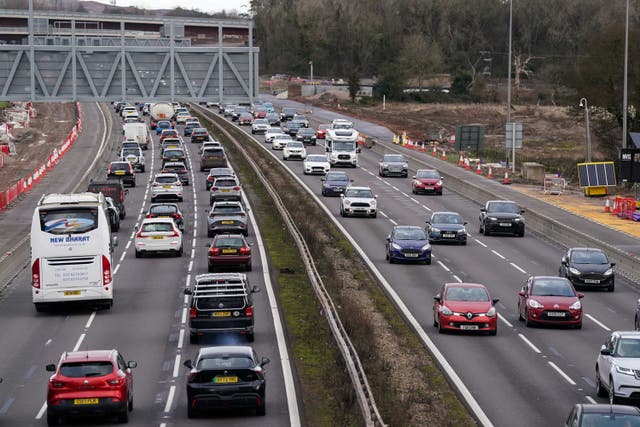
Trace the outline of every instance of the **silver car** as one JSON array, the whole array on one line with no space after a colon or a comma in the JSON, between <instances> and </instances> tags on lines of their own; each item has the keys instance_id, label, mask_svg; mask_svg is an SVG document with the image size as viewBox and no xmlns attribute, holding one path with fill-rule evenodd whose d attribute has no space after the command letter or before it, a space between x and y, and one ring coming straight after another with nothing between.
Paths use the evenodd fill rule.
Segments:
<instances>
[{"instance_id":1,"label":"silver car","mask_svg":"<svg viewBox=\"0 0 640 427\"><path fill-rule=\"evenodd\" d=\"M379 176L383 177L388 176L396 175L397 176L408 177L408 164L404 158L401 154L385 154L381 162L379 162Z\"/></svg>"},{"instance_id":2,"label":"silver car","mask_svg":"<svg viewBox=\"0 0 640 427\"><path fill-rule=\"evenodd\" d=\"M265 133L268 128L269 128L269 124L267 120L263 118L259 118L261 119L255 119L252 124L252 134L261 133Z\"/></svg>"},{"instance_id":3,"label":"silver car","mask_svg":"<svg viewBox=\"0 0 640 427\"><path fill-rule=\"evenodd\" d=\"M278 135L285 135L284 131L279 127L269 127L265 132L265 142L270 143L272 143L274 138Z\"/></svg>"},{"instance_id":4,"label":"silver car","mask_svg":"<svg viewBox=\"0 0 640 427\"><path fill-rule=\"evenodd\" d=\"M129 162L134 169L141 172L145 172L145 159L141 149L138 147L128 147L126 148L122 148L120 154L120 160Z\"/></svg>"},{"instance_id":5,"label":"silver car","mask_svg":"<svg viewBox=\"0 0 640 427\"><path fill-rule=\"evenodd\" d=\"M213 205L208 214L207 227L207 231L208 237L212 237L217 233L226 232L241 233L246 236L248 235L248 216L241 202L239 201L216 201Z\"/></svg>"},{"instance_id":6,"label":"silver car","mask_svg":"<svg viewBox=\"0 0 640 427\"><path fill-rule=\"evenodd\" d=\"M211 187L216 179L220 177L236 177L235 172L232 168L228 167L222 168L211 168L208 175L206 179L206 190L210 190Z\"/></svg>"},{"instance_id":7,"label":"silver car","mask_svg":"<svg viewBox=\"0 0 640 427\"><path fill-rule=\"evenodd\" d=\"M160 173L156 175L151 187L151 202L153 203L161 199L176 199L180 202L183 201L183 186L179 177L176 173Z\"/></svg>"},{"instance_id":8,"label":"silver car","mask_svg":"<svg viewBox=\"0 0 640 427\"><path fill-rule=\"evenodd\" d=\"M241 200L241 187L236 177L225 176L227 177L220 177L215 179L210 190L210 205L217 201L224 200Z\"/></svg>"}]
</instances>

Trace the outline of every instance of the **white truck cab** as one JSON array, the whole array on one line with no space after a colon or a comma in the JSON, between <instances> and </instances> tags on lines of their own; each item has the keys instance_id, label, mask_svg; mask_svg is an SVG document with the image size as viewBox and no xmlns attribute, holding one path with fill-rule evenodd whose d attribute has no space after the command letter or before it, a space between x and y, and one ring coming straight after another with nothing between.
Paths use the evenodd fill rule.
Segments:
<instances>
[{"instance_id":1,"label":"white truck cab","mask_svg":"<svg viewBox=\"0 0 640 427\"><path fill-rule=\"evenodd\" d=\"M329 153L328 156L331 166L350 166L354 168L358 166L358 154L361 150L358 146L358 131L352 128L345 128L341 127L335 128L333 126L337 120L334 121L331 128L327 130L325 140L325 150ZM349 122L345 120L340 120L343 122ZM342 124L337 125L342 127Z\"/></svg>"}]
</instances>

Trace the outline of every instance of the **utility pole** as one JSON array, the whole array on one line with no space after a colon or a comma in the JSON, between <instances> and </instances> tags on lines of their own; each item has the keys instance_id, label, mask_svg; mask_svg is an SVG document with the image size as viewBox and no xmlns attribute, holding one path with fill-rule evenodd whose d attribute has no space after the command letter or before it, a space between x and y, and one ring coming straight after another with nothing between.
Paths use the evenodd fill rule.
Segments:
<instances>
[{"instance_id":1,"label":"utility pole","mask_svg":"<svg viewBox=\"0 0 640 427\"><path fill-rule=\"evenodd\" d=\"M623 149L627 148L627 125L628 103L628 47L629 25L629 0L626 0L626 10L625 33L625 42L624 63L623 106L623 119L622 142L622 147Z\"/></svg>"},{"instance_id":2,"label":"utility pole","mask_svg":"<svg viewBox=\"0 0 640 427\"><path fill-rule=\"evenodd\" d=\"M509 28L508 51L508 75L507 108L506 121L508 125L511 121L511 74L512 52L512 18L513 0L509 0ZM509 151L508 147L505 147L506 153L506 166L508 166L509 160ZM512 160L515 162L515 159Z\"/></svg>"}]
</instances>

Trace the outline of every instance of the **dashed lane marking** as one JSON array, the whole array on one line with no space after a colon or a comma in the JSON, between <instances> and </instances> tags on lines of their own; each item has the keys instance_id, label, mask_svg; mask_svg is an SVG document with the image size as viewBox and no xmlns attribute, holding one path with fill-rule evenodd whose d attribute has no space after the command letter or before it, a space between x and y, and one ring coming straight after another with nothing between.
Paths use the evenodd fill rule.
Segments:
<instances>
[{"instance_id":1,"label":"dashed lane marking","mask_svg":"<svg viewBox=\"0 0 640 427\"><path fill-rule=\"evenodd\" d=\"M609 328L604 324L596 319L596 318L589 314L585 313L584 316L588 318L606 331L611 331L611 329Z\"/></svg>"},{"instance_id":2,"label":"dashed lane marking","mask_svg":"<svg viewBox=\"0 0 640 427\"><path fill-rule=\"evenodd\" d=\"M571 385L575 386L576 384L566 373L559 368L556 364L551 361L547 361L547 363Z\"/></svg>"},{"instance_id":3,"label":"dashed lane marking","mask_svg":"<svg viewBox=\"0 0 640 427\"><path fill-rule=\"evenodd\" d=\"M532 349L535 353L540 354L542 353L538 347L537 347L522 334L521 333L517 335Z\"/></svg>"}]
</instances>

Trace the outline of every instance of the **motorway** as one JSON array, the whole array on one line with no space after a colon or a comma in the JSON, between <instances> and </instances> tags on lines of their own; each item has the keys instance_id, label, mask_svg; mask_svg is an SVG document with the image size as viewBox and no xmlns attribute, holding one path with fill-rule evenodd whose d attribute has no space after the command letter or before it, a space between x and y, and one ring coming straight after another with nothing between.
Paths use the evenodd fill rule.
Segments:
<instances>
[{"instance_id":1,"label":"motorway","mask_svg":"<svg viewBox=\"0 0 640 427\"><path fill-rule=\"evenodd\" d=\"M119 244L114 254L114 304L112 310L102 311L60 309L50 313L36 313L31 301L30 273L28 269L22 269L2 295L0 306L2 325L0 332L0 374L5 380L0 386L0 424L8 426L46 426L46 392L49 375L43 367L48 363L56 363L62 352L80 349L104 349L117 348L127 360L137 360L138 366L134 371L134 407L129 423L135 426L187 426L213 422L217 419L187 420L185 384L188 370L181 364L195 355L197 347L188 343L188 307L184 289L194 276L207 271L206 209L210 208L205 186L205 173L198 172L197 159L191 168L191 186L186 187L181 208L185 217L184 254L181 258L161 257L135 259L132 241L135 227L150 204L148 192L151 177L160 167L160 155L154 131L155 142L145 154L147 165L146 172L137 174L137 186L130 189L126 200L127 217L122 221L118 234ZM254 295L256 324L254 346L259 356L268 356L272 361L267 367L267 415L257 420L253 414L232 413L221 416L227 426L263 425L268 426L300 425L298 403L274 293L270 283L261 240L252 224L248 240L253 246L253 271L248 273L252 284L260 287L262 291ZM79 172L87 168L95 153L74 154L75 147L70 153L71 158L57 167L62 183L44 183L47 192L71 190ZM96 108L88 108L93 120L85 120L84 138L100 135L105 131ZM201 338L199 346L245 342L241 337L226 336ZM3 220L11 216L31 219L34 201L18 204ZM121 138L121 119L109 108L113 121L113 138ZM186 142L190 164L195 158L198 145ZM111 160L117 160L118 143L114 143L106 156ZM67 170L60 169L66 163Z\"/></svg>"},{"instance_id":2,"label":"motorway","mask_svg":"<svg viewBox=\"0 0 640 427\"><path fill-rule=\"evenodd\" d=\"M443 196L416 196L411 194L411 178L379 178L377 171L381 156L372 150L363 149L358 169L345 169L356 185L369 185L378 196L379 215L377 219L363 218L340 218L339 213L339 199L322 197L320 193L320 176L304 176L300 160L283 162L332 213L357 243L399 296L460 377L492 424L500 426L561 425L574 403L604 402L595 395L594 368L599 349L611 330L627 330L632 328L637 289L618 274L615 293L587 292L583 302L585 314L582 330L558 328L527 328L519 321L516 307L518 291L530 275L556 275L564 248L528 230L525 238L494 236L486 237L477 233L480 205L446 189ZM497 337L453 334L440 335L434 327L432 309L433 297L446 282L474 282L486 284L494 298L500 298L498 332ZM432 265L416 265L388 264L384 256L384 239L395 224L422 225L432 211L457 211L465 218L470 236L468 246L435 245L433 249L434 259ZM316 109L313 114L307 114L313 127L342 115ZM370 135L388 130L358 120L355 127ZM296 107L301 113L304 109L303 104L266 97L277 106ZM282 151L274 151L257 135L256 140L282 162ZM317 147L307 146L308 153L324 153L321 139ZM422 157L424 165L434 161L426 154L411 152L414 157ZM385 144L385 151L394 152L399 148ZM503 186L500 191L510 193Z\"/></svg>"}]
</instances>

